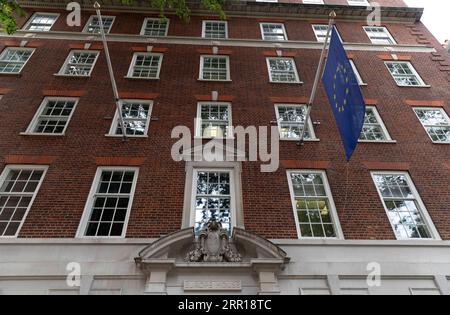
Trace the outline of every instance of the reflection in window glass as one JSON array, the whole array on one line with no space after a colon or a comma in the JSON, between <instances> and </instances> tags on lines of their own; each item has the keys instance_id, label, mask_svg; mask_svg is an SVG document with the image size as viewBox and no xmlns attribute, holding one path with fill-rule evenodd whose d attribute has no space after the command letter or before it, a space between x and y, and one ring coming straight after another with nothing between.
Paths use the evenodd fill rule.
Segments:
<instances>
[{"instance_id":1,"label":"reflection in window glass","mask_svg":"<svg viewBox=\"0 0 450 315\"><path fill-rule=\"evenodd\" d=\"M374 174L373 177L378 190L386 206L391 224L398 239L428 239L432 238L428 227L424 219L416 197L413 192L405 174Z\"/></svg>"},{"instance_id":2,"label":"reflection in window glass","mask_svg":"<svg viewBox=\"0 0 450 315\"><path fill-rule=\"evenodd\" d=\"M231 211L231 187L230 172L224 171L203 171L199 170L197 173L196 184L195 211L195 222L194 226L196 235L198 234L207 222L213 219L221 223L223 228L230 231L231 225L230 217Z\"/></svg>"},{"instance_id":3,"label":"reflection in window glass","mask_svg":"<svg viewBox=\"0 0 450 315\"><path fill-rule=\"evenodd\" d=\"M300 237L305 238L334 238L337 236L331 212L330 195L328 197L322 173L298 172L291 172L290 177L295 208L299 226Z\"/></svg>"}]
</instances>

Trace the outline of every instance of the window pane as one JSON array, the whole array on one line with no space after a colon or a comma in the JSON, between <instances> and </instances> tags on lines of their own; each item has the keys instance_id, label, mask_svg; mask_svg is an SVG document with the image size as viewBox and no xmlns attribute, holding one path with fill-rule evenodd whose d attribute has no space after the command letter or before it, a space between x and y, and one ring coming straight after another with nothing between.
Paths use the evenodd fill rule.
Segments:
<instances>
[{"instance_id":1,"label":"window pane","mask_svg":"<svg viewBox=\"0 0 450 315\"><path fill-rule=\"evenodd\" d=\"M377 174L373 176L376 185L382 197L388 212L388 216L390 221L393 226L394 231L398 239L417 239L422 238L427 239L432 238L416 199L408 182L406 175L396 174Z\"/></svg>"},{"instance_id":2,"label":"window pane","mask_svg":"<svg viewBox=\"0 0 450 315\"><path fill-rule=\"evenodd\" d=\"M196 181L195 218L195 231L197 235L208 221L213 219L221 223L223 228L229 231L231 227L231 220L230 216L232 209L231 210L230 173L228 172L220 171L216 172L208 171L198 171Z\"/></svg>"},{"instance_id":3,"label":"window pane","mask_svg":"<svg viewBox=\"0 0 450 315\"><path fill-rule=\"evenodd\" d=\"M127 215L127 210L129 212L132 187L135 177L135 171L124 171L118 170L112 171L106 170L101 173L100 178L94 199L93 206L90 213L90 217L85 232L85 236L121 236Z\"/></svg>"},{"instance_id":4,"label":"window pane","mask_svg":"<svg viewBox=\"0 0 450 315\"><path fill-rule=\"evenodd\" d=\"M300 225L300 229L301 237L316 237L320 238L325 237L329 237L333 238L337 236L334 227L331 211L329 197L327 194L323 178L321 173L291 173L290 178L291 179L297 212L297 218Z\"/></svg>"},{"instance_id":5,"label":"window pane","mask_svg":"<svg viewBox=\"0 0 450 315\"><path fill-rule=\"evenodd\" d=\"M295 68L294 60L290 58L269 58L269 69L270 77L272 82L298 82L296 69Z\"/></svg>"},{"instance_id":6,"label":"window pane","mask_svg":"<svg viewBox=\"0 0 450 315\"><path fill-rule=\"evenodd\" d=\"M228 136L228 129L231 125L230 118L230 105L212 104L202 104L200 108L200 117L197 117L201 122L199 133L201 137L208 138L222 138Z\"/></svg>"},{"instance_id":7,"label":"window pane","mask_svg":"<svg viewBox=\"0 0 450 315\"><path fill-rule=\"evenodd\" d=\"M5 179L0 185L0 237L5 236L15 236L17 233L20 225L24 219L27 211L31 205L31 201L33 197L37 192L37 188L42 180L44 174L42 170L38 170L14 168L14 169L5 169L6 174Z\"/></svg>"}]
</instances>

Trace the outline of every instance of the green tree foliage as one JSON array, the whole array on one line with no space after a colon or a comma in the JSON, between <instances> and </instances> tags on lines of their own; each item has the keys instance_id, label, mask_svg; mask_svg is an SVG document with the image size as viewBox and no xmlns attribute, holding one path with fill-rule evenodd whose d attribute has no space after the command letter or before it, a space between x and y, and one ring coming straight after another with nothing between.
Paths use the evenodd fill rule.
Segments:
<instances>
[{"instance_id":1,"label":"green tree foliage","mask_svg":"<svg viewBox=\"0 0 450 315\"><path fill-rule=\"evenodd\" d=\"M166 10L174 10L177 16L184 21L188 22L190 17L190 13L189 4L184 0L147 0L150 2L150 6L159 10L161 18L165 18L165 14ZM230 0L198 0L204 8L219 15L221 19L225 19L226 17L224 12L222 8L223 4L227 1L232 1ZM134 0L121 0L125 4L132 4Z\"/></svg>"},{"instance_id":2,"label":"green tree foliage","mask_svg":"<svg viewBox=\"0 0 450 315\"><path fill-rule=\"evenodd\" d=\"M16 18L19 16L23 16L24 12L15 0L0 0L0 30L9 34L14 33L17 29Z\"/></svg>"},{"instance_id":3,"label":"green tree foliage","mask_svg":"<svg viewBox=\"0 0 450 315\"><path fill-rule=\"evenodd\" d=\"M13 34L17 30L16 17L24 15L24 12L16 0L0 0L0 4L1 8L0 13L0 30L9 34ZM190 12L189 5L186 0L148 0L151 7L159 10L161 18L165 18L165 12L168 10L174 11L178 17L184 21L188 22L190 17ZM225 19L226 17L222 8L224 3L231 0L198 0L204 8L219 15L221 19ZM132 5L135 0L121 0L123 4Z\"/></svg>"}]
</instances>

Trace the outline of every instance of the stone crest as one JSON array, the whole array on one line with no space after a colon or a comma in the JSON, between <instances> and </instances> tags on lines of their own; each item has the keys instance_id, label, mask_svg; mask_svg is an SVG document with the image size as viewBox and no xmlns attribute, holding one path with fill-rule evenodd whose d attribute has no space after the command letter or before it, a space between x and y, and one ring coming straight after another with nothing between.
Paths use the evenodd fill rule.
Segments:
<instances>
[{"instance_id":1,"label":"stone crest","mask_svg":"<svg viewBox=\"0 0 450 315\"><path fill-rule=\"evenodd\" d=\"M188 253L185 259L188 262L241 262L242 258L233 245L229 238L228 233L224 228L223 230L221 223L213 219L206 224L199 235L197 240L194 240L194 249Z\"/></svg>"}]
</instances>

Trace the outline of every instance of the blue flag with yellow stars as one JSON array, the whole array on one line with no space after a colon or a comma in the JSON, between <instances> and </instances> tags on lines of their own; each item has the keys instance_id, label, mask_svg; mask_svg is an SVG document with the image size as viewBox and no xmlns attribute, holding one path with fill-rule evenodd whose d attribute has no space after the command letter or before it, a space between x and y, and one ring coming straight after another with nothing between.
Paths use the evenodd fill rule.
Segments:
<instances>
[{"instance_id":1,"label":"blue flag with yellow stars","mask_svg":"<svg viewBox=\"0 0 450 315\"><path fill-rule=\"evenodd\" d=\"M365 103L363 95L338 33L334 27L333 28L328 56L322 80L341 135L345 150L347 161L349 161L357 145L364 122L365 112Z\"/></svg>"}]
</instances>

